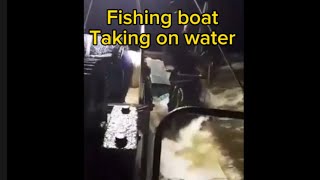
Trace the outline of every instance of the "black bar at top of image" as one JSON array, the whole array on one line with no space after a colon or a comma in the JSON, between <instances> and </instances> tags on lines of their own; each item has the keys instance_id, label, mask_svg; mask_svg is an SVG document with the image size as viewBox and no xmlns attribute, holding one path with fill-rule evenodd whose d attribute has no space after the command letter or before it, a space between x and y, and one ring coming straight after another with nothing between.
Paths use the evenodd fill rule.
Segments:
<instances>
[{"instance_id":1,"label":"black bar at top of image","mask_svg":"<svg viewBox=\"0 0 320 180\"><path fill-rule=\"evenodd\" d=\"M1 23L0 28L0 37L1 35L0 41L1 45L0 46L0 62L1 60L0 67L0 104L1 102L0 109L0 179L5 180L7 180L7 0L2 0L1 3L0 8L1 6L0 15L1 13L0 19Z\"/></svg>"}]
</instances>

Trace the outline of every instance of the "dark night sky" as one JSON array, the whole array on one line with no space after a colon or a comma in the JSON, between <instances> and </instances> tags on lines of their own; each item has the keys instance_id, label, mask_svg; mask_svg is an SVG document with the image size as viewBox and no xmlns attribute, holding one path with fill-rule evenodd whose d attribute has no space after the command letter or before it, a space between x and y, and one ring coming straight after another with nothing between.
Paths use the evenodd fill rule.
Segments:
<instances>
[{"instance_id":1,"label":"dark night sky","mask_svg":"<svg viewBox=\"0 0 320 180\"><path fill-rule=\"evenodd\" d=\"M229 47L223 47L231 51L243 52L243 48L244 30L243 31L244 13L243 0L209 0L209 11L216 10L219 14L218 21L219 19L219 29L218 33L236 33L237 35L233 46ZM130 12L136 8L136 0L93 0L93 5L89 17L87 24L87 29L101 29L103 33L107 33L114 29L120 31L126 29L131 33L139 33L139 27L133 25L128 27L129 26L110 25L106 25L106 9L121 9L125 12ZM144 10L145 9L149 9L149 12L154 12L161 13L168 12L169 8L169 4L170 0L142 0ZM183 11L195 12L196 10L194 5L193 0L178 0L179 7L184 7ZM157 34L164 31L158 26L148 26L145 31ZM84 0L84 13L86 14L89 6L90 0ZM198 0L199 3L203 3L205 0ZM157 47L153 47L150 49L157 49Z\"/></svg>"}]
</instances>

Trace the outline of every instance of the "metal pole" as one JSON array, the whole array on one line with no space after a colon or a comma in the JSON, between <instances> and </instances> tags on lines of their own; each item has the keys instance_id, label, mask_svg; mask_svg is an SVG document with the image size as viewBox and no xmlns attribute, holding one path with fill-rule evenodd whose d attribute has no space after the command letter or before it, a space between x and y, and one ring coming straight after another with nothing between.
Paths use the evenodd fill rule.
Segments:
<instances>
[{"instance_id":1,"label":"metal pole","mask_svg":"<svg viewBox=\"0 0 320 180\"><path fill-rule=\"evenodd\" d=\"M90 3L88 11L84 22L84 32L86 29L86 27L89 15L92 7L93 1L94 0L91 0Z\"/></svg>"},{"instance_id":2,"label":"metal pole","mask_svg":"<svg viewBox=\"0 0 320 180\"><path fill-rule=\"evenodd\" d=\"M202 45L197 45L196 47L195 45L194 52L195 53L200 52L201 54L203 47ZM201 12L203 15L203 13L207 12L208 6L208 2L205 2L203 9ZM198 32L199 35L202 31L202 26L200 26Z\"/></svg>"},{"instance_id":3,"label":"metal pole","mask_svg":"<svg viewBox=\"0 0 320 180\"><path fill-rule=\"evenodd\" d=\"M140 67L141 67L140 71L139 84L139 103L143 104L147 103L143 101L146 100L142 97L144 97L144 90L145 92L144 87L144 80L141 74L142 74L143 70L142 69L144 61L144 52L141 48L140 51L139 49L141 57L140 63ZM136 4L138 13L142 13L142 9L141 2L140 0L136 0ZM145 32L145 27L144 25L140 25L140 34L146 33Z\"/></svg>"}]
</instances>

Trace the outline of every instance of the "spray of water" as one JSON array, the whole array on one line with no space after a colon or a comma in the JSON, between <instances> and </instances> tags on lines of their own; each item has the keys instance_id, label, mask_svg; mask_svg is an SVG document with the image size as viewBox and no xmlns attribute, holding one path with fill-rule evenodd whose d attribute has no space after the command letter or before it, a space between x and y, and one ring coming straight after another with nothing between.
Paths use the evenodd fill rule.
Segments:
<instances>
[{"instance_id":1,"label":"spray of water","mask_svg":"<svg viewBox=\"0 0 320 180\"><path fill-rule=\"evenodd\" d=\"M203 128L203 123L208 120L208 117L201 116L201 117L192 120L192 122L187 126L179 131L179 136L176 142L165 137L162 142L161 161L160 171L164 179L173 179L196 180L224 179L227 180L241 180L243 175L233 166L231 158L227 155L223 154L224 151L216 140L214 133L208 128Z\"/></svg>"},{"instance_id":2,"label":"spray of water","mask_svg":"<svg viewBox=\"0 0 320 180\"><path fill-rule=\"evenodd\" d=\"M238 111L242 111L242 113L244 109L243 102L243 93L241 88L239 87L229 88L231 89L224 88L214 87L216 88L209 89L205 89L202 94L200 100L204 103L206 107L212 108L223 109Z\"/></svg>"}]
</instances>

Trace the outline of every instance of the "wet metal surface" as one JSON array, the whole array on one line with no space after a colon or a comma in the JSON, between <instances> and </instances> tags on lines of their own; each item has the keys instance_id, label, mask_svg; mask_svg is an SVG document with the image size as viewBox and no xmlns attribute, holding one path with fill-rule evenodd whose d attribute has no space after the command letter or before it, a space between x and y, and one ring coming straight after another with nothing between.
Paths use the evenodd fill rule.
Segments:
<instances>
[{"instance_id":1,"label":"wet metal surface","mask_svg":"<svg viewBox=\"0 0 320 180\"><path fill-rule=\"evenodd\" d=\"M136 107L123 106L119 105L120 106L114 106L111 113L108 117L103 145L104 148L113 149L117 149L121 148L126 149L136 149L137 147L137 143L138 129L137 125L138 115ZM124 114L123 108L129 108L130 110L128 114ZM119 148L118 142L120 142L121 146Z\"/></svg>"}]
</instances>

